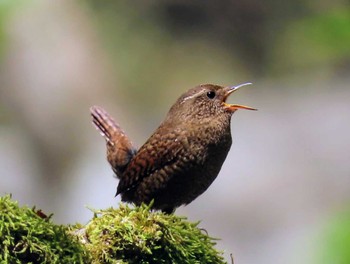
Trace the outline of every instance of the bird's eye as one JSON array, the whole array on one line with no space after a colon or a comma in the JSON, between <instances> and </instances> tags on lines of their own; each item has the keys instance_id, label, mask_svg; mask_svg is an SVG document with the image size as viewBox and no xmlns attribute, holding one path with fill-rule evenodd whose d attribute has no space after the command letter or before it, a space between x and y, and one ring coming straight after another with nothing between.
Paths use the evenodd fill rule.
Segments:
<instances>
[{"instance_id":1,"label":"bird's eye","mask_svg":"<svg viewBox=\"0 0 350 264\"><path fill-rule=\"evenodd\" d=\"M216 93L214 91L211 91L207 92L207 97L211 99L213 99L215 97Z\"/></svg>"}]
</instances>

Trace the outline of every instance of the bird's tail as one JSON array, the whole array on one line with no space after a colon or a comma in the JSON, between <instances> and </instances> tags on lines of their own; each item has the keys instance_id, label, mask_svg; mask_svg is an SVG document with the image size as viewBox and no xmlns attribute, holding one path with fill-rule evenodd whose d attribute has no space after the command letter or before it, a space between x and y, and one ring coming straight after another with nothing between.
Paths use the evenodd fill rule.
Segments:
<instances>
[{"instance_id":1,"label":"bird's tail","mask_svg":"<svg viewBox=\"0 0 350 264\"><path fill-rule=\"evenodd\" d=\"M106 139L107 153L107 159L111 165L111 166L119 178L127 165L136 153L136 149L133 145L131 141L124 132L121 128L109 114L102 108L97 106L94 106L90 108L93 123L102 136Z\"/></svg>"}]
</instances>

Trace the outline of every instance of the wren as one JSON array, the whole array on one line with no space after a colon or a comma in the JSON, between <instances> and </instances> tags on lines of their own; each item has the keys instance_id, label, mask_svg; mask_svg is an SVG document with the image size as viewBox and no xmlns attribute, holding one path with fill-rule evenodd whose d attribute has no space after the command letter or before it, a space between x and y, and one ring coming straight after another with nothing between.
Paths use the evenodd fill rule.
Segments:
<instances>
[{"instance_id":1,"label":"wren","mask_svg":"<svg viewBox=\"0 0 350 264\"><path fill-rule=\"evenodd\" d=\"M153 200L152 209L161 210L166 213L172 213L179 206L188 204L204 192L216 178L229 151L232 143L230 124L232 114L238 109L258 110L247 106L226 103L228 96L241 87L251 83L246 83L233 87L226 87L210 84L205 84L194 87L182 95L170 109L165 119L141 148L137 150L125 133L109 114L100 107L94 106L90 109L94 124L106 140L107 150L107 158L119 181L116 195L121 195L121 200L139 205L143 203L149 203Z\"/></svg>"}]
</instances>

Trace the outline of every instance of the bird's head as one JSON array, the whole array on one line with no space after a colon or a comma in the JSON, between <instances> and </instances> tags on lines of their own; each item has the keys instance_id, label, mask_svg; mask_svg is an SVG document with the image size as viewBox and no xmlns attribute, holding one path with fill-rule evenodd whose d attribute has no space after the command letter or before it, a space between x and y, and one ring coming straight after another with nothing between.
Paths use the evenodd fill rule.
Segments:
<instances>
[{"instance_id":1,"label":"bird's head","mask_svg":"<svg viewBox=\"0 0 350 264\"><path fill-rule=\"evenodd\" d=\"M242 87L250 84L249 82L235 86L229 86L225 87L211 84L203 84L195 87L189 90L180 97L172 107L169 112L167 119L177 120L179 122L194 122L198 121L201 123L222 117L229 118L237 109L257 110L257 109L247 106L235 104L228 104L226 101L230 94Z\"/></svg>"}]
</instances>

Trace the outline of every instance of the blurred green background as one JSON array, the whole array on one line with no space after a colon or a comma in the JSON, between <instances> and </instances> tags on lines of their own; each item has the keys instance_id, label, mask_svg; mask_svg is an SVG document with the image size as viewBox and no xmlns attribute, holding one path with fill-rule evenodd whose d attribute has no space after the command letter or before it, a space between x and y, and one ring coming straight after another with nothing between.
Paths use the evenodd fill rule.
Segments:
<instances>
[{"instance_id":1,"label":"blurred green background","mask_svg":"<svg viewBox=\"0 0 350 264\"><path fill-rule=\"evenodd\" d=\"M181 93L200 83L232 85L250 81L253 85L230 97L230 101L257 107L259 112L238 111L232 119L233 146L219 176L206 193L189 205L178 209L175 214L188 216L193 221L202 220L201 225L212 236L221 238L217 248L224 250L227 261L232 252L237 263L350 263L350 216L350 138L350 1L259 1L255 0L241 1L108 1L88 0L82 1L0 0L0 194L10 193L23 204L34 205L49 213L53 212L56 223L86 222L93 215L84 205L96 208L116 207L121 198L113 198L117 183L105 159L104 141L90 123L89 109L90 105L101 105L111 113L138 146L144 142L163 119L167 111Z\"/></svg>"}]
</instances>

